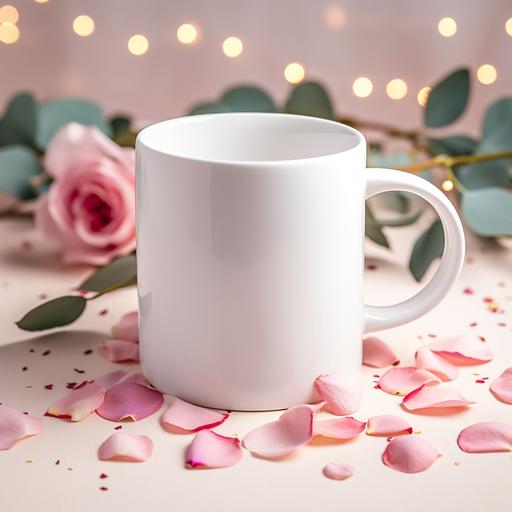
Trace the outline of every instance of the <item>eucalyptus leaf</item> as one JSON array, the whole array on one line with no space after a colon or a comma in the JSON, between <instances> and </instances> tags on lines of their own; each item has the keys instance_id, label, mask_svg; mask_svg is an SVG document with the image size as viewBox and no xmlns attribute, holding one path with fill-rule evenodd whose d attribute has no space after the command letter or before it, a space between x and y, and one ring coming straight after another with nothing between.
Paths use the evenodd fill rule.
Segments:
<instances>
[{"instance_id":1,"label":"eucalyptus leaf","mask_svg":"<svg viewBox=\"0 0 512 512\"><path fill-rule=\"evenodd\" d=\"M133 254L116 259L109 264L99 269L78 286L80 290L96 292L101 292L109 289L115 287L127 286L136 283L136 277L137 273L136 264L136 256Z\"/></svg>"},{"instance_id":2,"label":"eucalyptus leaf","mask_svg":"<svg viewBox=\"0 0 512 512\"><path fill-rule=\"evenodd\" d=\"M235 112L276 112L276 107L271 97L264 91L256 86L239 86L231 88L224 93L220 100L220 103L229 107Z\"/></svg>"},{"instance_id":3,"label":"eucalyptus leaf","mask_svg":"<svg viewBox=\"0 0 512 512\"><path fill-rule=\"evenodd\" d=\"M86 299L81 296L63 296L44 303L31 310L20 320L16 323L21 329L29 331L38 331L67 325L75 321L83 312L86 306Z\"/></svg>"},{"instance_id":4,"label":"eucalyptus leaf","mask_svg":"<svg viewBox=\"0 0 512 512\"><path fill-rule=\"evenodd\" d=\"M376 219L370 207L366 203L365 208L365 233L368 238L379 245L384 247L389 248L390 246L389 242L380 225Z\"/></svg>"},{"instance_id":5,"label":"eucalyptus leaf","mask_svg":"<svg viewBox=\"0 0 512 512\"><path fill-rule=\"evenodd\" d=\"M462 209L464 217L469 227L476 233L482 236L491 237L497 236L512 235L512 192L499 188L487 188L483 189L469 191L463 194L462 201Z\"/></svg>"},{"instance_id":6,"label":"eucalyptus leaf","mask_svg":"<svg viewBox=\"0 0 512 512\"><path fill-rule=\"evenodd\" d=\"M440 220L436 220L415 242L409 262L409 268L415 279L419 282L428 269L431 263L437 258L442 256L444 248L444 233L442 224Z\"/></svg>"},{"instance_id":7,"label":"eucalyptus leaf","mask_svg":"<svg viewBox=\"0 0 512 512\"><path fill-rule=\"evenodd\" d=\"M334 111L332 103L326 90L319 82L303 82L294 87L285 105L285 111L288 113L305 115L318 117L332 119L334 115Z\"/></svg>"},{"instance_id":8,"label":"eucalyptus leaf","mask_svg":"<svg viewBox=\"0 0 512 512\"><path fill-rule=\"evenodd\" d=\"M419 219L423 213L423 210L419 210L419 211L407 216L400 217L396 219L392 219L384 220L379 219L377 222L382 227L403 227L408 226L415 223Z\"/></svg>"},{"instance_id":9,"label":"eucalyptus leaf","mask_svg":"<svg viewBox=\"0 0 512 512\"><path fill-rule=\"evenodd\" d=\"M22 144L32 146L34 143L37 125L37 106L34 98L30 93L24 92L17 95L10 100L0 124L0 145L5 146L13 144Z\"/></svg>"},{"instance_id":10,"label":"eucalyptus leaf","mask_svg":"<svg viewBox=\"0 0 512 512\"><path fill-rule=\"evenodd\" d=\"M219 102L208 102L206 103L202 103L195 106L189 111L187 115L196 115L218 113L223 113L232 112L232 109L227 105L223 104Z\"/></svg>"},{"instance_id":11,"label":"eucalyptus leaf","mask_svg":"<svg viewBox=\"0 0 512 512\"><path fill-rule=\"evenodd\" d=\"M131 118L127 116L122 115L118 115L113 117L109 120L113 138L115 138L125 133L130 131L131 125Z\"/></svg>"},{"instance_id":12,"label":"eucalyptus leaf","mask_svg":"<svg viewBox=\"0 0 512 512\"><path fill-rule=\"evenodd\" d=\"M428 149L432 154L437 156L442 154L450 156L470 155L476 151L478 143L474 138L462 135L457 135L438 139L432 138L427 138L427 145Z\"/></svg>"},{"instance_id":13,"label":"eucalyptus leaf","mask_svg":"<svg viewBox=\"0 0 512 512\"><path fill-rule=\"evenodd\" d=\"M462 114L467 106L470 90L470 77L468 68L462 68L453 72L449 75L433 86L428 98L424 111L424 122L427 127L435 128L447 126L457 120Z\"/></svg>"},{"instance_id":14,"label":"eucalyptus leaf","mask_svg":"<svg viewBox=\"0 0 512 512\"><path fill-rule=\"evenodd\" d=\"M12 196L22 199L29 199L35 197L35 192L30 184L30 180L42 172L42 167L38 157L34 151L25 146L19 145L13 145L0 149L0 189Z\"/></svg>"}]
</instances>

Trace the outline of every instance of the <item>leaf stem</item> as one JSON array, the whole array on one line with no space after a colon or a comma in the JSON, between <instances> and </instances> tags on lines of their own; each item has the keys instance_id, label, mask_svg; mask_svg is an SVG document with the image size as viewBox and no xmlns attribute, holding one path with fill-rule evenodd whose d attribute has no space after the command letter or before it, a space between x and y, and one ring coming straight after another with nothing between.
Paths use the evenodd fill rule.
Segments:
<instances>
[{"instance_id":1,"label":"leaf stem","mask_svg":"<svg viewBox=\"0 0 512 512\"><path fill-rule=\"evenodd\" d=\"M120 281L109 287L102 290L91 297L87 298L88 301L93 300L103 295L129 285L137 283L136 282L136 277L131 277L124 280Z\"/></svg>"}]
</instances>

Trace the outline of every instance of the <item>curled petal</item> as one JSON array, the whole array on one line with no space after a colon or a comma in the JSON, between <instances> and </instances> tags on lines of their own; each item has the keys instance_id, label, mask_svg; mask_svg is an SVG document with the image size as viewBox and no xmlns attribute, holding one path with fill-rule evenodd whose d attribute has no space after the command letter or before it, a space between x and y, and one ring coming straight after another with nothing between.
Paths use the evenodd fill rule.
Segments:
<instances>
[{"instance_id":1,"label":"curled petal","mask_svg":"<svg viewBox=\"0 0 512 512\"><path fill-rule=\"evenodd\" d=\"M132 372L123 377L120 381L120 383L130 382L139 383L137 384L148 385L147 381L142 372Z\"/></svg>"},{"instance_id":2,"label":"curled petal","mask_svg":"<svg viewBox=\"0 0 512 512\"><path fill-rule=\"evenodd\" d=\"M462 396L458 390L452 388L442 387L431 388L421 387L404 396L402 404L407 410L412 411L425 409L448 408L454 408L467 407L473 403Z\"/></svg>"},{"instance_id":3,"label":"curled petal","mask_svg":"<svg viewBox=\"0 0 512 512\"><path fill-rule=\"evenodd\" d=\"M360 405L362 390L360 379L350 375L333 374L329 375L321 375L315 381L316 388L322 400L326 402L325 408L333 414L342 416L356 412Z\"/></svg>"},{"instance_id":4,"label":"curled petal","mask_svg":"<svg viewBox=\"0 0 512 512\"><path fill-rule=\"evenodd\" d=\"M492 352L483 342L473 339L468 336L459 336L443 340L439 340L429 344L430 350L442 356L454 364L459 366L480 364L488 362L493 358Z\"/></svg>"},{"instance_id":5,"label":"curled petal","mask_svg":"<svg viewBox=\"0 0 512 512\"><path fill-rule=\"evenodd\" d=\"M109 460L133 462L144 462L150 457L153 451L153 443L151 439L144 435L137 435L120 432L116 432L106 439L99 448L97 457L101 460Z\"/></svg>"},{"instance_id":6,"label":"curled petal","mask_svg":"<svg viewBox=\"0 0 512 512\"><path fill-rule=\"evenodd\" d=\"M363 339L363 364L370 367L381 368L391 365L397 362L398 358L391 348L381 339L373 336Z\"/></svg>"},{"instance_id":7,"label":"curled petal","mask_svg":"<svg viewBox=\"0 0 512 512\"><path fill-rule=\"evenodd\" d=\"M222 468L232 466L236 464L241 460L242 452L240 445L240 440L236 437L226 437L209 430L202 430L197 433L186 451L186 467L191 468Z\"/></svg>"},{"instance_id":8,"label":"curled petal","mask_svg":"<svg viewBox=\"0 0 512 512\"><path fill-rule=\"evenodd\" d=\"M103 342L103 345L106 350L108 358L110 362L139 362L139 346L135 343L121 339L108 339Z\"/></svg>"},{"instance_id":9,"label":"curled petal","mask_svg":"<svg viewBox=\"0 0 512 512\"><path fill-rule=\"evenodd\" d=\"M407 394L423 385L432 385L437 384L441 381L437 377L428 371L411 367L399 367L395 368L392 368L385 372L379 380L378 384L381 389L389 394L402 396Z\"/></svg>"},{"instance_id":10,"label":"curled petal","mask_svg":"<svg viewBox=\"0 0 512 512\"><path fill-rule=\"evenodd\" d=\"M434 352L427 347L420 347L416 353L416 368L427 370L435 375L443 381L450 381L457 378L459 371L458 367Z\"/></svg>"},{"instance_id":11,"label":"curled petal","mask_svg":"<svg viewBox=\"0 0 512 512\"><path fill-rule=\"evenodd\" d=\"M13 408L6 405L0 405L0 450L6 450L12 447L20 439L38 434L43 430L43 419L25 414Z\"/></svg>"},{"instance_id":12,"label":"curled petal","mask_svg":"<svg viewBox=\"0 0 512 512\"><path fill-rule=\"evenodd\" d=\"M342 440L348 440L357 437L365 429L366 423L359 421L352 417L343 417L334 419L318 421L313 423L313 436L320 436Z\"/></svg>"},{"instance_id":13,"label":"curled petal","mask_svg":"<svg viewBox=\"0 0 512 512\"><path fill-rule=\"evenodd\" d=\"M494 380L490 386L491 391L497 399L503 402L508 404L512 404L512 367L505 370L498 378Z\"/></svg>"},{"instance_id":14,"label":"curled petal","mask_svg":"<svg viewBox=\"0 0 512 512\"><path fill-rule=\"evenodd\" d=\"M387 445L382 455L382 459L383 463L394 470L406 473L416 473L424 471L430 467L441 455L429 442L422 438L414 436L405 436L392 439Z\"/></svg>"},{"instance_id":15,"label":"curled petal","mask_svg":"<svg viewBox=\"0 0 512 512\"><path fill-rule=\"evenodd\" d=\"M287 454L308 443L312 437L312 427L313 411L311 407L307 405L297 405L289 409L282 414L277 421L270 422L254 429L247 434L243 440L244 447L253 453L268 458L279 457Z\"/></svg>"},{"instance_id":16,"label":"curled petal","mask_svg":"<svg viewBox=\"0 0 512 512\"><path fill-rule=\"evenodd\" d=\"M313 404L307 404L312 410L315 413L321 410L326 404L326 402L325 401L321 401Z\"/></svg>"},{"instance_id":17,"label":"curled petal","mask_svg":"<svg viewBox=\"0 0 512 512\"><path fill-rule=\"evenodd\" d=\"M368 419L366 431L367 435L388 437L391 436L397 436L407 434L412 434L413 429L406 420L394 415L378 415L380 416L375 416Z\"/></svg>"},{"instance_id":18,"label":"curled petal","mask_svg":"<svg viewBox=\"0 0 512 512\"><path fill-rule=\"evenodd\" d=\"M351 465L345 464L330 463L325 465L323 469L323 474L328 478L335 480L344 480L351 477L354 473L354 469Z\"/></svg>"},{"instance_id":19,"label":"curled petal","mask_svg":"<svg viewBox=\"0 0 512 512\"><path fill-rule=\"evenodd\" d=\"M45 415L57 417L63 419L69 419L74 422L79 421L92 413L101 406L104 400L105 393L105 389L95 381L85 382L76 387L59 400L51 405Z\"/></svg>"},{"instance_id":20,"label":"curled petal","mask_svg":"<svg viewBox=\"0 0 512 512\"><path fill-rule=\"evenodd\" d=\"M499 422L480 422L467 427L460 432L457 441L458 445L462 451L470 453L508 452L512 451L512 425Z\"/></svg>"},{"instance_id":21,"label":"curled petal","mask_svg":"<svg viewBox=\"0 0 512 512\"><path fill-rule=\"evenodd\" d=\"M115 370L94 379L98 385L106 390L109 389L122 380L129 374L123 370Z\"/></svg>"},{"instance_id":22,"label":"curled petal","mask_svg":"<svg viewBox=\"0 0 512 512\"><path fill-rule=\"evenodd\" d=\"M134 311L125 314L121 318L112 328L112 336L115 338L133 342L138 342L139 338L138 319L138 311Z\"/></svg>"},{"instance_id":23,"label":"curled petal","mask_svg":"<svg viewBox=\"0 0 512 512\"><path fill-rule=\"evenodd\" d=\"M137 421L151 415L159 410L163 402L163 395L158 391L135 382L121 382L105 392L104 402L97 409L97 414L105 419L113 421L119 421L127 419Z\"/></svg>"},{"instance_id":24,"label":"curled petal","mask_svg":"<svg viewBox=\"0 0 512 512\"><path fill-rule=\"evenodd\" d=\"M209 429L221 424L229 417L229 413L223 412L205 408L190 404L175 397L169 408L162 417L162 423L166 426L177 427L183 430L194 432L205 429Z\"/></svg>"}]
</instances>

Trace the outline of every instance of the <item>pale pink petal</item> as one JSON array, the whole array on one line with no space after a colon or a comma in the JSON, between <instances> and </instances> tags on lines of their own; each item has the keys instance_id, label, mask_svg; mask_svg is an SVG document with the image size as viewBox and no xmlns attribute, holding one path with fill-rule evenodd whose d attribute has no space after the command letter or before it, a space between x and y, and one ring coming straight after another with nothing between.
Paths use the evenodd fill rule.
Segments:
<instances>
[{"instance_id":1,"label":"pale pink petal","mask_svg":"<svg viewBox=\"0 0 512 512\"><path fill-rule=\"evenodd\" d=\"M383 463L394 470L406 473L416 473L424 471L430 467L441 455L429 442L422 438L415 436L405 436L392 439L387 445L382 455L382 459Z\"/></svg>"},{"instance_id":2,"label":"pale pink petal","mask_svg":"<svg viewBox=\"0 0 512 512\"><path fill-rule=\"evenodd\" d=\"M315 381L316 388L322 400L326 402L325 408L330 412L341 416L350 414L356 411L360 406L362 390L360 379L356 378L352 375L330 374L332 375L321 375Z\"/></svg>"},{"instance_id":3,"label":"pale pink petal","mask_svg":"<svg viewBox=\"0 0 512 512\"><path fill-rule=\"evenodd\" d=\"M307 404L312 410L315 413L321 410L326 404L326 402L325 401L321 401L313 404Z\"/></svg>"},{"instance_id":4,"label":"pale pink petal","mask_svg":"<svg viewBox=\"0 0 512 512\"><path fill-rule=\"evenodd\" d=\"M112 328L112 334L114 338L125 340L127 341L138 342L139 338L138 319L138 311L134 311L125 314L121 318Z\"/></svg>"},{"instance_id":5,"label":"pale pink petal","mask_svg":"<svg viewBox=\"0 0 512 512\"><path fill-rule=\"evenodd\" d=\"M20 439L38 434L43 430L43 419L26 414L6 405L0 405L0 450L6 450L12 447Z\"/></svg>"},{"instance_id":6,"label":"pale pink petal","mask_svg":"<svg viewBox=\"0 0 512 512\"><path fill-rule=\"evenodd\" d=\"M458 445L463 452L474 453L507 452L512 452L512 425L499 422L480 422L467 427L460 432L457 441Z\"/></svg>"},{"instance_id":7,"label":"pale pink petal","mask_svg":"<svg viewBox=\"0 0 512 512\"><path fill-rule=\"evenodd\" d=\"M412 411L435 408L454 408L467 407L474 402L468 400L457 390L453 388L441 387L430 388L424 387L420 387L404 397L402 404L407 410Z\"/></svg>"},{"instance_id":8,"label":"pale pink petal","mask_svg":"<svg viewBox=\"0 0 512 512\"><path fill-rule=\"evenodd\" d=\"M109 460L135 462L144 462L150 457L153 451L153 443L151 439L144 435L138 435L121 432L116 432L106 439L99 448L97 457L101 460Z\"/></svg>"},{"instance_id":9,"label":"pale pink petal","mask_svg":"<svg viewBox=\"0 0 512 512\"><path fill-rule=\"evenodd\" d=\"M313 436L321 436L334 439L347 440L355 438L365 429L366 423L359 421L352 417L345 417L341 418L338 418L313 422Z\"/></svg>"},{"instance_id":10,"label":"pale pink petal","mask_svg":"<svg viewBox=\"0 0 512 512\"><path fill-rule=\"evenodd\" d=\"M142 372L132 372L123 377L120 381L120 383L131 382L138 383L143 385L147 385L148 383Z\"/></svg>"},{"instance_id":11,"label":"pale pink petal","mask_svg":"<svg viewBox=\"0 0 512 512\"><path fill-rule=\"evenodd\" d=\"M205 408L190 404L177 398L174 398L169 408L162 417L162 423L167 427L176 427L183 430L190 431L197 431L205 429L209 429L221 424L229 417L229 413Z\"/></svg>"},{"instance_id":12,"label":"pale pink petal","mask_svg":"<svg viewBox=\"0 0 512 512\"><path fill-rule=\"evenodd\" d=\"M428 345L432 351L442 356L454 364L459 366L466 365L473 365L485 363L493 359L493 355L491 351L482 341L474 339L468 336L459 336L442 340L438 340Z\"/></svg>"},{"instance_id":13,"label":"pale pink petal","mask_svg":"<svg viewBox=\"0 0 512 512\"><path fill-rule=\"evenodd\" d=\"M103 403L97 408L97 414L105 419L113 421L120 421L126 419L130 419L134 421L140 420L157 412L160 408L163 402L163 395L158 391L135 382L124 382L117 384L106 392Z\"/></svg>"},{"instance_id":14,"label":"pale pink petal","mask_svg":"<svg viewBox=\"0 0 512 512\"><path fill-rule=\"evenodd\" d=\"M46 416L52 416L73 421L79 421L94 412L97 408L101 406L104 400L105 389L95 381L85 382L76 387L59 400L51 405L46 412Z\"/></svg>"},{"instance_id":15,"label":"pale pink petal","mask_svg":"<svg viewBox=\"0 0 512 512\"><path fill-rule=\"evenodd\" d=\"M373 336L363 339L363 364L370 367L381 368L391 365L398 362L398 358L391 348L381 339Z\"/></svg>"},{"instance_id":16,"label":"pale pink petal","mask_svg":"<svg viewBox=\"0 0 512 512\"><path fill-rule=\"evenodd\" d=\"M196 434L190 445L188 446L185 459L186 467L191 468L222 468L232 466L236 464L241 460L242 452L240 445L240 440L236 437L226 437L209 430L202 430Z\"/></svg>"},{"instance_id":17,"label":"pale pink petal","mask_svg":"<svg viewBox=\"0 0 512 512\"><path fill-rule=\"evenodd\" d=\"M122 370L114 370L95 379L94 380L99 386L106 390L109 389L119 382L125 379L129 375L126 371Z\"/></svg>"},{"instance_id":18,"label":"pale pink petal","mask_svg":"<svg viewBox=\"0 0 512 512\"><path fill-rule=\"evenodd\" d=\"M442 380L445 381L450 381L458 378L459 368L441 356L433 352L427 347L420 347L415 356L417 368L426 370L432 373Z\"/></svg>"},{"instance_id":19,"label":"pale pink petal","mask_svg":"<svg viewBox=\"0 0 512 512\"><path fill-rule=\"evenodd\" d=\"M367 424L367 429L366 431L367 435L388 437L391 436L396 436L413 433L413 429L406 420L394 415L380 415L369 418Z\"/></svg>"},{"instance_id":20,"label":"pale pink petal","mask_svg":"<svg viewBox=\"0 0 512 512\"><path fill-rule=\"evenodd\" d=\"M102 342L103 347L106 349L107 356L110 362L139 362L139 346L135 343L121 339L109 339Z\"/></svg>"},{"instance_id":21,"label":"pale pink petal","mask_svg":"<svg viewBox=\"0 0 512 512\"><path fill-rule=\"evenodd\" d=\"M503 402L508 404L512 404L512 367L505 370L498 378L494 380L490 386L491 391L497 399Z\"/></svg>"},{"instance_id":22,"label":"pale pink petal","mask_svg":"<svg viewBox=\"0 0 512 512\"><path fill-rule=\"evenodd\" d=\"M441 381L437 377L428 371L411 367L398 367L396 368L392 368L385 372L379 379L378 384L381 389L389 394L402 396L407 394L423 385L432 385L437 384Z\"/></svg>"},{"instance_id":23,"label":"pale pink petal","mask_svg":"<svg viewBox=\"0 0 512 512\"><path fill-rule=\"evenodd\" d=\"M326 477L335 480L344 480L351 477L354 473L354 469L351 465L345 464L329 463L323 467L323 472Z\"/></svg>"},{"instance_id":24,"label":"pale pink petal","mask_svg":"<svg viewBox=\"0 0 512 512\"><path fill-rule=\"evenodd\" d=\"M312 427L313 411L309 405L297 405L289 409L282 414L277 421L274 421L255 428L246 435L243 440L244 447L253 453L260 456L269 458L278 457L285 455L308 443L312 437Z\"/></svg>"}]
</instances>

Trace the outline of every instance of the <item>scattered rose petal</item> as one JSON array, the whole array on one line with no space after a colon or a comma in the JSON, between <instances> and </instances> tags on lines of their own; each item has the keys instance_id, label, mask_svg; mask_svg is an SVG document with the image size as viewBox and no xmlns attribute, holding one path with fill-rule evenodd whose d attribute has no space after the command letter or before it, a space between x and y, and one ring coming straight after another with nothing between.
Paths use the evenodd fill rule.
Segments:
<instances>
[{"instance_id":1,"label":"scattered rose petal","mask_svg":"<svg viewBox=\"0 0 512 512\"><path fill-rule=\"evenodd\" d=\"M123 370L114 370L95 379L95 382L105 390L109 389L126 377L129 376L127 372Z\"/></svg>"},{"instance_id":2,"label":"scattered rose petal","mask_svg":"<svg viewBox=\"0 0 512 512\"><path fill-rule=\"evenodd\" d=\"M347 464L329 463L323 467L323 474L328 478L335 480L344 480L353 476L354 472L354 468Z\"/></svg>"},{"instance_id":3,"label":"scattered rose petal","mask_svg":"<svg viewBox=\"0 0 512 512\"><path fill-rule=\"evenodd\" d=\"M307 404L312 410L315 413L321 410L326 404L326 402L325 401L321 401L313 404Z\"/></svg>"},{"instance_id":4,"label":"scattered rose petal","mask_svg":"<svg viewBox=\"0 0 512 512\"><path fill-rule=\"evenodd\" d=\"M479 342L468 336L459 336L443 340L439 340L427 345L432 351L448 360L452 363L459 366L466 365L473 365L485 363L491 360L493 356L491 350L484 344Z\"/></svg>"},{"instance_id":5,"label":"scattered rose petal","mask_svg":"<svg viewBox=\"0 0 512 512\"><path fill-rule=\"evenodd\" d=\"M108 339L103 342L103 346L106 350L108 358L110 362L139 362L139 348L138 344L128 341L120 339Z\"/></svg>"},{"instance_id":6,"label":"scattered rose petal","mask_svg":"<svg viewBox=\"0 0 512 512\"><path fill-rule=\"evenodd\" d=\"M429 442L422 438L414 436L403 436L392 439L387 445L382 455L382 459L383 463L394 470L406 473L416 473L424 471L430 467L441 455Z\"/></svg>"},{"instance_id":7,"label":"scattered rose petal","mask_svg":"<svg viewBox=\"0 0 512 512\"><path fill-rule=\"evenodd\" d=\"M26 414L6 405L0 405L0 450L6 450L12 447L20 439L38 434L43 430L43 419Z\"/></svg>"},{"instance_id":8,"label":"scattered rose petal","mask_svg":"<svg viewBox=\"0 0 512 512\"><path fill-rule=\"evenodd\" d=\"M381 389L389 394L402 396L407 394L423 385L432 385L437 384L441 381L434 375L427 370L419 369L412 367L399 367L387 370L380 378L378 384Z\"/></svg>"},{"instance_id":9,"label":"scattered rose petal","mask_svg":"<svg viewBox=\"0 0 512 512\"><path fill-rule=\"evenodd\" d=\"M397 436L407 434L412 434L413 429L406 420L394 415L380 415L369 418L367 424L367 429L366 431L367 435L388 437L389 436Z\"/></svg>"},{"instance_id":10,"label":"scattered rose petal","mask_svg":"<svg viewBox=\"0 0 512 512\"><path fill-rule=\"evenodd\" d=\"M47 416L52 416L63 419L69 419L74 422L81 420L96 410L103 402L105 393L105 389L95 381L89 382L86 381L69 392L63 397L49 407L46 413Z\"/></svg>"},{"instance_id":11,"label":"scattered rose petal","mask_svg":"<svg viewBox=\"0 0 512 512\"><path fill-rule=\"evenodd\" d=\"M333 439L346 440L352 439L356 437L365 429L366 423L359 421L352 417L345 417L319 421L313 423L313 436L321 436L331 438Z\"/></svg>"},{"instance_id":12,"label":"scattered rose petal","mask_svg":"<svg viewBox=\"0 0 512 512\"><path fill-rule=\"evenodd\" d=\"M470 453L512 452L512 425L499 422L480 422L464 428L459 434L457 441L458 445L462 451Z\"/></svg>"},{"instance_id":13,"label":"scattered rose petal","mask_svg":"<svg viewBox=\"0 0 512 512\"><path fill-rule=\"evenodd\" d=\"M397 356L389 346L381 339L373 336L363 339L363 364L370 367L381 368L391 365L398 360Z\"/></svg>"},{"instance_id":14,"label":"scattered rose petal","mask_svg":"<svg viewBox=\"0 0 512 512\"><path fill-rule=\"evenodd\" d=\"M232 466L236 464L241 460L242 452L240 445L240 440L236 437L226 437L209 430L202 430L197 433L186 451L186 466L189 468L222 468Z\"/></svg>"},{"instance_id":15,"label":"scattered rose petal","mask_svg":"<svg viewBox=\"0 0 512 512\"><path fill-rule=\"evenodd\" d=\"M98 452L98 458L101 460L109 460L135 462L144 462L150 457L153 451L153 443L151 439L144 435L137 435L120 432L116 432L108 437L100 446Z\"/></svg>"},{"instance_id":16,"label":"scattered rose petal","mask_svg":"<svg viewBox=\"0 0 512 512\"><path fill-rule=\"evenodd\" d=\"M177 427L183 430L190 431L197 431L212 428L223 423L229 417L229 413L223 412L205 408L190 404L177 398L174 398L169 408L162 417L162 423L166 426Z\"/></svg>"},{"instance_id":17,"label":"scattered rose petal","mask_svg":"<svg viewBox=\"0 0 512 512\"><path fill-rule=\"evenodd\" d=\"M312 422L314 411L307 405L297 405L287 410L275 421L259 426L248 433L243 440L244 447L254 454L269 458L282 456L292 452L298 448L308 443L312 437Z\"/></svg>"},{"instance_id":18,"label":"scattered rose petal","mask_svg":"<svg viewBox=\"0 0 512 512\"><path fill-rule=\"evenodd\" d=\"M133 382L138 383L143 385L147 385L147 381L142 372L133 372L128 374L121 378L119 382Z\"/></svg>"},{"instance_id":19,"label":"scattered rose petal","mask_svg":"<svg viewBox=\"0 0 512 512\"><path fill-rule=\"evenodd\" d=\"M445 381L450 381L456 379L458 376L459 371L458 367L453 364L431 350L427 347L420 347L416 353L415 359L417 368L426 370L432 373L442 380Z\"/></svg>"},{"instance_id":20,"label":"scattered rose petal","mask_svg":"<svg viewBox=\"0 0 512 512\"><path fill-rule=\"evenodd\" d=\"M163 395L158 391L134 382L124 382L116 385L106 391L103 403L97 409L97 414L105 419L113 421L119 421L127 419L137 421L153 414L159 410L163 402Z\"/></svg>"},{"instance_id":21,"label":"scattered rose petal","mask_svg":"<svg viewBox=\"0 0 512 512\"><path fill-rule=\"evenodd\" d=\"M120 339L133 342L138 342L139 338L138 321L138 311L134 311L126 314L122 316L120 320L112 328L112 332L113 338Z\"/></svg>"},{"instance_id":22,"label":"scattered rose petal","mask_svg":"<svg viewBox=\"0 0 512 512\"><path fill-rule=\"evenodd\" d=\"M462 396L460 392L454 388L442 387L428 388L423 386L407 394L403 399L402 404L407 410L412 411L434 408L454 408L467 407L473 403Z\"/></svg>"},{"instance_id":23,"label":"scattered rose petal","mask_svg":"<svg viewBox=\"0 0 512 512\"><path fill-rule=\"evenodd\" d=\"M331 413L342 416L354 413L359 408L361 399L362 389L360 379L356 378L352 375L330 374L332 375L321 375L315 381L316 388L322 400L326 402L325 408Z\"/></svg>"},{"instance_id":24,"label":"scattered rose petal","mask_svg":"<svg viewBox=\"0 0 512 512\"><path fill-rule=\"evenodd\" d=\"M508 404L512 404L512 366L503 372L500 376L491 383L490 388L491 391L497 399L503 402Z\"/></svg>"}]
</instances>

